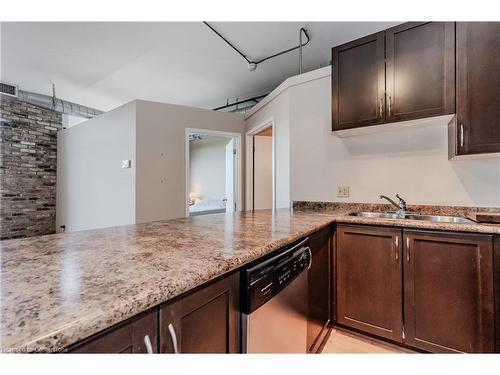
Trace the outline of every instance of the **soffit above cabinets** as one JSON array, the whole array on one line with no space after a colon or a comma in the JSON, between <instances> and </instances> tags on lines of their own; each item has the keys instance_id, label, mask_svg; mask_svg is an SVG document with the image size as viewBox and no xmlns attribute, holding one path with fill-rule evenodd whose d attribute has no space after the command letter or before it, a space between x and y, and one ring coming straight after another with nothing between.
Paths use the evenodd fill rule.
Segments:
<instances>
[{"instance_id":1,"label":"soffit above cabinets","mask_svg":"<svg viewBox=\"0 0 500 375\"><path fill-rule=\"evenodd\" d=\"M451 114L449 115L437 116L428 118L405 121L394 123L390 123L371 126L348 129L335 131L334 134L341 138L345 138L364 135L375 134L382 132L401 131L411 128L413 129L431 127L443 125L448 125L454 121L455 114Z\"/></svg>"}]
</instances>

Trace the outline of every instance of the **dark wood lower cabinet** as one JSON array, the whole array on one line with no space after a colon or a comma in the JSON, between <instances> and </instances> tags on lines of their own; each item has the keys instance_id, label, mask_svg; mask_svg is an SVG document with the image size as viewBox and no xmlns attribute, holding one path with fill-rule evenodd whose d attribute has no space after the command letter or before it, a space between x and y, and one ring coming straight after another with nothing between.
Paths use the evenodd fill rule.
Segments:
<instances>
[{"instance_id":1,"label":"dark wood lower cabinet","mask_svg":"<svg viewBox=\"0 0 500 375\"><path fill-rule=\"evenodd\" d=\"M484 235L439 233L416 231L404 231L405 243L404 268L404 279L405 343L414 347L433 352L456 352L483 353L494 352L493 290L493 273L492 236Z\"/></svg>"},{"instance_id":2,"label":"dark wood lower cabinet","mask_svg":"<svg viewBox=\"0 0 500 375\"><path fill-rule=\"evenodd\" d=\"M149 338L153 352L158 353L158 308L153 309L128 320L74 345L67 350L72 353L110 353L114 354L121 353L125 353L129 354L136 353L147 353L145 341Z\"/></svg>"},{"instance_id":3,"label":"dark wood lower cabinet","mask_svg":"<svg viewBox=\"0 0 500 375\"><path fill-rule=\"evenodd\" d=\"M350 225L339 225L337 231L337 323L369 333L400 342L410 347L436 353L448 352L489 353L495 351L495 328L497 345L496 349L500 350L500 321L495 319L495 310L500 313L500 259L500 245L498 236L493 242L493 236L476 234L395 229Z\"/></svg>"},{"instance_id":4,"label":"dark wood lower cabinet","mask_svg":"<svg viewBox=\"0 0 500 375\"><path fill-rule=\"evenodd\" d=\"M146 342L150 342L153 353L240 353L239 272L235 272L195 291L163 305L150 310L80 342L68 348L69 353L147 353Z\"/></svg>"},{"instance_id":5,"label":"dark wood lower cabinet","mask_svg":"<svg viewBox=\"0 0 500 375\"><path fill-rule=\"evenodd\" d=\"M336 232L337 240L337 323L396 341L402 342L402 264L400 259L401 247L401 229L363 226L355 225L339 225Z\"/></svg>"},{"instance_id":6,"label":"dark wood lower cabinet","mask_svg":"<svg viewBox=\"0 0 500 375\"><path fill-rule=\"evenodd\" d=\"M174 302L160 307L160 353L240 353L240 324L239 301L239 273L236 272L196 291Z\"/></svg>"},{"instance_id":7,"label":"dark wood lower cabinet","mask_svg":"<svg viewBox=\"0 0 500 375\"><path fill-rule=\"evenodd\" d=\"M328 227L312 235L309 244L312 254L312 261L311 266L308 272L308 289L309 309L307 327L307 347L309 352L317 352L328 331L328 324L330 320L330 298L331 292L330 288L331 284L330 277L331 253L330 236L330 228Z\"/></svg>"},{"instance_id":8,"label":"dark wood lower cabinet","mask_svg":"<svg viewBox=\"0 0 500 375\"><path fill-rule=\"evenodd\" d=\"M494 256L493 260L494 264L494 293L495 307L494 311L495 321L495 352L500 354L500 235L494 236Z\"/></svg>"}]
</instances>

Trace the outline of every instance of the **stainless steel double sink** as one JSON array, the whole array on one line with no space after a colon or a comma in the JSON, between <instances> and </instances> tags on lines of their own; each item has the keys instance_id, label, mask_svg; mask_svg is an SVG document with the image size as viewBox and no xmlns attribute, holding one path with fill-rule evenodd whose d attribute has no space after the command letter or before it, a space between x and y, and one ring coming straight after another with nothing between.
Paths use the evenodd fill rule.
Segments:
<instances>
[{"instance_id":1,"label":"stainless steel double sink","mask_svg":"<svg viewBox=\"0 0 500 375\"><path fill-rule=\"evenodd\" d=\"M405 213L401 215L394 212L355 212L348 215L353 216L371 218L394 219L430 221L433 222L447 223L460 224L474 224L474 221L463 217L455 216L431 215L424 215L416 213Z\"/></svg>"}]
</instances>

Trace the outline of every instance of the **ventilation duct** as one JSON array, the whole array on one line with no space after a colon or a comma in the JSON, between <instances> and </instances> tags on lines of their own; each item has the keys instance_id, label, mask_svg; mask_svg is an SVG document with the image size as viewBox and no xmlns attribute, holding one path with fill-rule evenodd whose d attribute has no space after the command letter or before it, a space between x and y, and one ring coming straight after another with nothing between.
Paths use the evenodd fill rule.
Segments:
<instances>
[{"instance_id":1,"label":"ventilation duct","mask_svg":"<svg viewBox=\"0 0 500 375\"><path fill-rule=\"evenodd\" d=\"M52 96L30 92L17 89L17 86L4 83L0 83L0 93L8 96L15 97L19 100L25 102L47 109L67 115L90 119L103 113L102 111L61 99L55 97L55 88L54 91L54 95Z\"/></svg>"},{"instance_id":2,"label":"ventilation duct","mask_svg":"<svg viewBox=\"0 0 500 375\"><path fill-rule=\"evenodd\" d=\"M6 83L0 82L0 93L6 95L6 96L17 97L17 92L18 90L17 86L8 84Z\"/></svg>"}]
</instances>

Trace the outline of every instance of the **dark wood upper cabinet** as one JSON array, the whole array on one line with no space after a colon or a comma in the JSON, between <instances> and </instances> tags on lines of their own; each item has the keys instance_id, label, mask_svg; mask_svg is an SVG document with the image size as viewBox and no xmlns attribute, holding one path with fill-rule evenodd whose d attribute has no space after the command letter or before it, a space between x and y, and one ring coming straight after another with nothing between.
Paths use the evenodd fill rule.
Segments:
<instances>
[{"instance_id":1,"label":"dark wood upper cabinet","mask_svg":"<svg viewBox=\"0 0 500 375\"><path fill-rule=\"evenodd\" d=\"M328 227L312 235L309 243L312 254L312 261L311 266L308 272L308 290L309 308L307 328L307 346L309 352L317 352L328 330L328 325L330 318L330 298L331 292L330 288L331 284L330 275L331 256L330 237L330 228Z\"/></svg>"},{"instance_id":2,"label":"dark wood upper cabinet","mask_svg":"<svg viewBox=\"0 0 500 375\"><path fill-rule=\"evenodd\" d=\"M455 155L462 155L500 152L500 22L457 22L456 27L457 47L457 120L451 146L454 150Z\"/></svg>"},{"instance_id":3,"label":"dark wood upper cabinet","mask_svg":"<svg viewBox=\"0 0 500 375\"><path fill-rule=\"evenodd\" d=\"M160 353L240 353L239 275L238 271L183 297L176 301L160 307Z\"/></svg>"},{"instance_id":4,"label":"dark wood upper cabinet","mask_svg":"<svg viewBox=\"0 0 500 375\"><path fill-rule=\"evenodd\" d=\"M404 277L405 344L431 352L455 352L486 353L494 351L493 287L493 273L492 236L484 235L439 233L405 230Z\"/></svg>"},{"instance_id":5,"label":"dark wood upper cabinet","mask_svg":"<svg viewBox=\"0 0 500 375\"><path fill-rule=\"evenodd\" d=\"M336 262L337 272L337 323L396 341L402 342L402 289L401 230L394 228L340 225L337 228L337 258Z\"/></svg>"},{"instance_id":6,"label":"dark wood upper cabinet","mask_svg":"<svg viewBox=\"0 0 500 375\"><path fill-rule=\"evenodd\" d=\"M435 22L419 23L413 22L403 24L386 30L386 99L387 105L386 122L402 121L455 113L455 25L451 22Z\"/></svg>"},{"instance_id":7,"label":"dark wood upper cabinet","mask_svg":"<svg viewBox=\"0 0 500 375\"><path fill-rule=\"evenodd\" d=\"M385 103L384 31L334 48L332 50L332 130L339 130L384 123Z\"/></svg>"},{"instance_id":8,"label":"dark wood upper cabinet","mask_svg":"<svg viewBox=\"0 0 500 375\"><path fill-rule=\"evenodd\" d=\"M151 342L151 348L154 353L158 353L158 309L155 308L147 312L134 317L128 320L78 343L67 349L72 353L90 353L113 354L124 353L128 354L137 353L147 353L146 341Z\"/></svg>"},{"instance_id":9,"label":"dark wood upper cabinet","mask_svg":"<svg viewBox=\"0 0 500 375\"><path fill-rule=\"evenodd\" d=\"M455 113L455 24L451 22L431 22L421 23L413 22L399 25L385 31L365 37L332 49L332 131L343 130L359 127L431 117Z\"/></svg>"}]
</instances>

